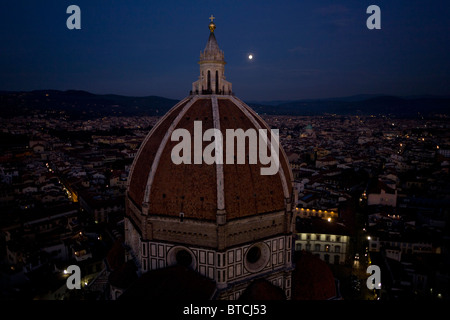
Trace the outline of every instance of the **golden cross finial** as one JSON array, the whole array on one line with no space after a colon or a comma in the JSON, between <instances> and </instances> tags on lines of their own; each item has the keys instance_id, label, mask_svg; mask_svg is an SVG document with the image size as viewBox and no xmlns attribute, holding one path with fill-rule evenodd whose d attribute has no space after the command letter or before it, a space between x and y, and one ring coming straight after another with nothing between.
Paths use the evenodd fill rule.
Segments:
<instances>
[{"instance_id":1,"label":"golden cross finial","mask_svg":"<svg viewBox=\"0 0 450 320\"><path fill-rule=\"evenodd\" d=\"M215 18L212 14L210 18L209 18L211 21L209 25L210 32L213 33L216 27L213 21Z\"/></svg>"}]
</instances>

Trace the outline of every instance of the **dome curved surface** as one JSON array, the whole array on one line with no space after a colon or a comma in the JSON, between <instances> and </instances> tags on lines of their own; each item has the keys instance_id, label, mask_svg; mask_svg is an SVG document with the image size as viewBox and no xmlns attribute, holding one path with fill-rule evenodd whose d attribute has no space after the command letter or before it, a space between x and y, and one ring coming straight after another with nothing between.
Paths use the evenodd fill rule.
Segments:
<instances>
[{"instance_id":1,"label":"dome curved surface","mask_svg":"<svg viewBox=\"0 0 450 320\"><path fill-rule=\"evenodd\" d=\"M201 121L202 133L211 128L220 129L224 138L226 129L263 129L270 130L266 123L247 105L233 96L224 96L207 95L203 96L190 96L181 101L168 112L149 133L143 142L133 163L129 174L127 196L140 211L147 206L149 215L173 216L178 217L181 211L186 218L216 221L216 212L221 209L226 211L227 220L264 213L285 210L287 200L292 196L292 175L286 155L280 145L279 154L279 172L273 175L261 175L260 170L264 165L258 160L256 164L249 164L248 157L245 164L222 164L175 164L171 158L172 150L180 141L171 141L171 133L178 128L186 129L194 138L194 121ZM202 150L212 142L202 141ZM224 159L227 151L224 143ZM246 151L248 156L248 145Z\"/></svg>"}]
</instances>

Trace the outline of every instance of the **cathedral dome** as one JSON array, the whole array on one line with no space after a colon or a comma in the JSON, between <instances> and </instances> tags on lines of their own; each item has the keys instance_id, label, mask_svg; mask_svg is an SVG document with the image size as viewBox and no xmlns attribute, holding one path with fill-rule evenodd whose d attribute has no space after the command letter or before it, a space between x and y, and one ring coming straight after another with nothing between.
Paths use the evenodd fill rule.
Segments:
<instances>
[{"instance_id":1,"label":"cathedral dome","mask_svg":"<svg viewBox=\"0 0 450 320\"><path fill-rule=\"evenodd\" d=\"M166 113L152 129L143 141L131 166L127 186L124 224L126 260L135 262L139 273L178 266L195 272L215 282L214 299L238 299L252 280L263 277L270 283L281 288L288 300L291 295L293 209L296 199L292 173L286 156L279 142L278 130L273 130L247 105L233 94L231 83L225 80L224 71L225 61L214 34L215 24L210 24L210 35L206 46L199 59L200 73L198 80L193 83L191 93ZM267 287L267 283L255 283L247 295L253 297L254 291ZM160 276L172 277L170 273L153 273L151 283ZM189 281L182 275L175 281Z\"/></svg>"},{"instance_id":2,"label":"cathedral dome","mask_svg":"<svg viewBox=\"0 0 450 320\"><path fill-rule=\"evenodd\" d=\"M226 162L227 149L226 138L228 129L241 129L245 132L252 130L257 133L264 128L270 137L270 128L250 107L236 97L227 95L192 95L179 102L158 122L144 140L131 167L127 197L145 215L171 216L198 219L216 221L217 210L225 210L227 220L276 211L285 210L287 202L290 202L292 191L292 175L287 158L280 145L278 154L279 164L277 173L263 176L261 170L270 166L262 163L258 157L256 164L249 164L250 140L246 139L244 164L237 164L238 144L235 139L234 165ZM192 138L192 150L195 158L195 134L201 124L201 134L212 128L220 130L223 136L223 164L206 164L204 160L196 164L192 158L190 164L183 163L177 164L172 160L173 150L181 142L173 141L173 134L177 129L186 130ZM212 141L202 141L200 136L200 155Z\"/></svg>"},{"instance_id":3,"label":"cathedral dome","mask_svg":"<svg viewBox=\"0 0 450 320\"><path fill-rule=\"evenodd\" d=\"M225 80L223 51L219 48L214 34L215 24L210 29L210 35L205 49L200 55L200 79L193 83L193 90L189 96L178 103L158 122L144 140L133 162L128 180L127 199L134 209L147 216L161 216L216 221L218 212L223 216L222 223L229 220L255 215L286 210L287 203L291 203L293 190L293 176L286 156L278 142L278 135L271 133L270 127L247 105L231 93L231 83ZM188 141L191 145L179 153L183 158L183 162L173 160L174 152L181 140L180 134L194 137ZM205 153L210 145L221 141L222 145L211 153L217 158L222 151L222 158L211 164L204 161ZM228 135L231 130L237 133L243 133L245 138L240 145L239 139ZM221 137L205 138L207 130L212 130ZM261 174L274 164L276 170L269 174ZM193 154L192 158L184 157L187 151ZM262 150L266 156L265 160L261 156ZM266 161L270 156L270 164Z\"/></svg>"}]
</instances>

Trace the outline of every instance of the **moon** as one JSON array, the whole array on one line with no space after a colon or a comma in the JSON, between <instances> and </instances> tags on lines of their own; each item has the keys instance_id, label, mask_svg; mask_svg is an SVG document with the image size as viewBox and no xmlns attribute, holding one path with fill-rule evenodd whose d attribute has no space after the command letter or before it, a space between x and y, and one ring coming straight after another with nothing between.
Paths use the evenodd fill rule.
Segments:
<instances>
[{"instance_id":1,"label":"moon","mask_svg":"<svg viewBox=\"0 0 450 320\"><path fill-rule=\"evenodd\" d=\"M252 60L253 58L253 54L249 54L248 57L249 60Z\"/></svg>"}]
</instances>

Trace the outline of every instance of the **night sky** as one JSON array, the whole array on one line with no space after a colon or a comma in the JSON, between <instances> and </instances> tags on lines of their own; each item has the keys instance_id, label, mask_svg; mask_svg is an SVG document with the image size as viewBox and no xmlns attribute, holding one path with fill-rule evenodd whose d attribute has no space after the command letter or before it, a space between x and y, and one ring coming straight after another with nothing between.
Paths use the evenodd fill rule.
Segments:
<instances>
[{"instance_id":1,"label":"night sky","mask_svg":"<svg viewBox=\"0 0 450 320\"><path fill-rule=\"evenodd\" d=\"M450 1L383 0L322 0L287 1L239 0L180 1L116 0L46 0L38 1L2 0L0 14L0 90L70 89L83 90L101 94L109 93L138 96L157 95L179 100L189 94L192 82L198 79L199 69L198 62L200 50L204 50L209 34L209 17L212 13L216 18L216 37L227 62L225 75L233 84L233 91L242 99L259 101L338 97L359 94L381 94L406 95L429 94L450 95ZM367 7L373 3L381 8L381 30L370 30L366 27ZM81 8L81 30L70 30L66 28L67 7L74 4ZM248 60L248 53L253 53L254 60Z\"/></svg>"}]
</instances>

